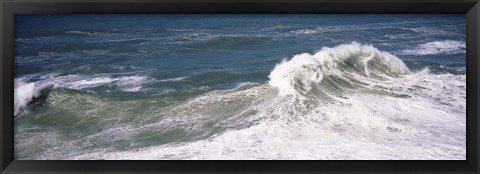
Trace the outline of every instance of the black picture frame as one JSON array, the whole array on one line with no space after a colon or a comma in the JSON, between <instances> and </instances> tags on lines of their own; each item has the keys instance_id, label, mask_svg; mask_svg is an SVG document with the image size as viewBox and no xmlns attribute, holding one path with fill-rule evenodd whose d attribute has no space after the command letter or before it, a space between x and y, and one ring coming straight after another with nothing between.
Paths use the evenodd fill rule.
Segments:
<instances>
[{"instance_id":1,"label":"black picture frame","mask_svg":"<svg viewBox=\"0 0 480 174\"><path fill-rule=\"evenodd\" d=\"M0 46L0 81L1 85L0 94L0 173L12 173L214 173L277 173L281 172L286 173L397 173L479 173L479 129L480 123L478 118L479 104L479 71L480 13L480 3L476 0L243 0L97 0L0 0L1 21ZM351 161L347 160L327 161L215 161L69 161L46 161L14 160L13 150L14 144L13 132L14 50L14 14L53 14L55 13L86 13L95 14L140 13L144 14L163 13L256 13L264 14L275 13L364 13L417 14L434 13L465 14L467 22L467 137L467 159L455 161L445 160L417 160L405 161L401 160L383 161L379 160L367 161Z\"/></svg>"}]
</instances>

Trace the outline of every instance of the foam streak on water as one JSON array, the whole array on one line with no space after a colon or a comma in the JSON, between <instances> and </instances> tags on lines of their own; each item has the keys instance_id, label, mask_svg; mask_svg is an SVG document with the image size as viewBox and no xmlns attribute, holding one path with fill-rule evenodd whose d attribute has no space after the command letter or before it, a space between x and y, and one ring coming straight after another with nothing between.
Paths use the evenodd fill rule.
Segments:
<instances>
[{"instance_id":1,"label":"foam streak on water","mask_svg":"<svg viewBox=\"0 0 480 174\"><path fill-rule=\"evenodd\" d=\"M423 44L418 45L415 49L404 50L400 53L402 54L407 55L427 55L448 54L452 54L465 53L466 45L466 43L461 41L445 40L441 40L443 41L436 41L430 42Z\"/></svg>"}]
</instances>

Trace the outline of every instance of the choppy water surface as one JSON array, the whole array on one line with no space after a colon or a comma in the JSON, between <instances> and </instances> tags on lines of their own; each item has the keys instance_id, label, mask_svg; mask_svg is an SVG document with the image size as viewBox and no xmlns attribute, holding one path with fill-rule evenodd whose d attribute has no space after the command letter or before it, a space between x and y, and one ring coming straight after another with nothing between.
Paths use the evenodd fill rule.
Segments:
<instances>
[{"instance_id":1,"label":"choppy water surface","mask_svg":"<svg viewBox=\"0 0 480 174\"><path fill-rule=\"evenodd\" d=\"M15 17L15 159L465 159L466 155L466 88L465 19L463 15L20 15Z\"/></svg>"}]
</instances>

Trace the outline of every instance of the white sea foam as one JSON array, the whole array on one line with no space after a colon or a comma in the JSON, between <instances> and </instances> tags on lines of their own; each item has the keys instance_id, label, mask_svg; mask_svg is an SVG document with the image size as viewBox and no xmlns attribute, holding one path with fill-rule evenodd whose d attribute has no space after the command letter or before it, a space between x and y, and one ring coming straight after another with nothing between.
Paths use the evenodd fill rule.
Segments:
<instances>
[{"instance_id":1,"label":"white sea foam","mask_svg":"<svg viewBox=\"0 0 480 174\"><path fill-rule=\"evenodd\" d=\"M116 78L115 77L116 83L123 91L130 92L134 92L139 91L142 87L142 86L148 79L148 77L144 76L127 76L125 77Z\"/></svg>"},{"instance_id":2,"label":"white sea foam","mask_svg":"<svg viewBox=\"0 0 480 174\"><path fill-rule=\"evenodd\" d=\"M462 41L447 40L443 40L441 41L436 41L430 42L423 44L418 45L417 47L413 49L404 50L399 54L404 55L427 55L448 54L452 54L465 53L466 43Z\"/></svg>"},{"instance_id":3,"label":"white sea foam","mask_svg":"<svg viewBox=\"0 0 480 174\"><path fill-rule=\"evenodd\" d=\"M79 89L90 88L99 86L111 83L115 81L115 79L106 77L95 77L97 78L85 79L78 79L78 81L76 80L65 78L66 81L61 81L63 80L62 78L58 79L56 79L58 83L55 84L60 87L65 87L73 89ZM79 78L82 78L78 76L76 76ZM73 81L68 81L68 80L72 80Z\"/></svg>"},{"instance_id":4,"label":"white sea foam","mask_svg":"<svg viewBox=\"0 0 480 174\"><path fill-rule=\"evenodd\" d=\"M303 34L307 35L320 33L326 31L322 28L318 27L314 29L302 29L294 31L292 31L292 33L297 34Z\"/></svg>"},{"instance_id":5,"label":"white sea foam","mask_svg":"<svg viewBox=\"0 0 480 174\"><path fill-rule=\"evenodd\" d=\"M212 40L228 38L233 39L243 39L241 38L248 39L262 38L266 37L262 35L242 34L219 34L201 33L190 33L192 34L187 34L182 37L182 39L198 41L208 41Z\"/></svg>"},{"instance_id":6,"label":"white sea foam","mask_svg":"<svg viewBox=\"0 0 480 174\"><path fill-rule=\"evenodd\" d=\"M36 87L35 84L36 83L27 83L29 84L21 83L17 83L15 84L14 101L14 115L17 115L22 107L26 106L32 99L39 96L40 94L40 88Z\"/></svg>"},{"instance_id":7,"label":"white sea foam","mask_svg":"<svg viewBox=\"0 0 480 174\"><path fill-rule=\"evenodd\" d=\"M443 34L441 35L448 34L452 34L447 31L440 29L431 27L421 26L423 27L411 28L404 28L424 35L434 35Z\"/></svg>"},{"instance_id":8,"label":"white sea foam","mask_svg":"<svg viewBox=\"0 0 480 174\"><path fill-rule=\"evenodd\" d=\"M158 81L161 82L172 82L184 80L185 79L189 77L186 76L182 76L184 77L171 78L160 80Z\"/></svg>"},{"instance_id":9,"label":"white sea foam","mask_svg":"<svg viewBox=\"0 0 480 174\"><path fill-rule=\"evenodd\" d=\"M27 82L31 77L30 76L26 76L24 77L16 78L14 81L14 115L17 115L23 107L24 108L31 101L35 98L39 97L41 94L41 90L51 86L50 84L41 83Z\"/></svg>"},{"instance_id":10,"label":"white sea foam","mask_svg":"<svg viewBox=\"0 0 480 174\"><path fill-rule=\"evenodd\" d=\"M87 36L93 36L106 35L110 33L102 32L98 32L92 31L94 32L82 31L74 30L72 31L68 31L65 33L69 34L73 34Z\"/></svg>"},{"instance_id":11,"label":"white sea foam","mask_svg":"<svg viewBox=\"0 0 480 174\"><path fill-rule=\"evenodd\" d=\"M42 77L45 79L41 82L48 81L57 87L63 87L67 88L81 90L79 89L84 89L93 88L105 85L116 85L120 87L124 91L136 91L131 89L136 89L142 85L148 78L147 76L135 76L137 75L129 76L115 77L107 76L91 77L80 75L67 75L63 76L50 75Z\"/></svg>"},{"instance_id":12,"label":"white sea foam","mask_svg":"<svg viewBox=\"0 0 480 174\"><path fill-rule=\"evenodd\" d=\"M240 82L242 83L237 83L236 87L233 89L231 90L233 91L238 90L242 90L250 88L256 86L260 85L259 83L251 82Z\"/></svg>"}]
</instances>

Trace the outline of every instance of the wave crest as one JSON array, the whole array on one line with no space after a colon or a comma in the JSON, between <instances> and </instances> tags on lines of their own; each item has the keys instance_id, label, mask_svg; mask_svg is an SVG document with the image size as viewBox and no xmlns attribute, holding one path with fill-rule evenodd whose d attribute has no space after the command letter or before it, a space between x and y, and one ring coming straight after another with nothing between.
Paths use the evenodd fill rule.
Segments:
<instances>
[{"instance_id":1,"label":"wave crest","mask_svg":"<svg viewBox=\"0 0 480 174\"><path fill-rule=\"evenodd\" d=\"M31 83L26 83L22 81L18 80L15 81L14 100L14 116L16 116L20 111L23 108L30 102L36 98L40 97L41 94L44 89L50 88L53 86L50 84L37 84L33 82Z\"/></svg>"},{"instance_id":2,"label":"wave crest","mask_svg":"<svg viewBox=\"0 0 480 174\"><path fill-rule=\"evenodd\" d=\"M290 60L285 60L276 66L269 76L270 79L269 84L279 89L280 95L291 95L304 96L312 92L325 96L337 95L346 88L353 88L367 85L369 80L380 80L391 77L396 77L410 73L410 71L403 61L397 57L387 52L380 51L371 45L365 45L354 42L352 43L339 45L333 48L325 47L313 55L306 53L296 55Z\"/></svg>"}]
</instances>

